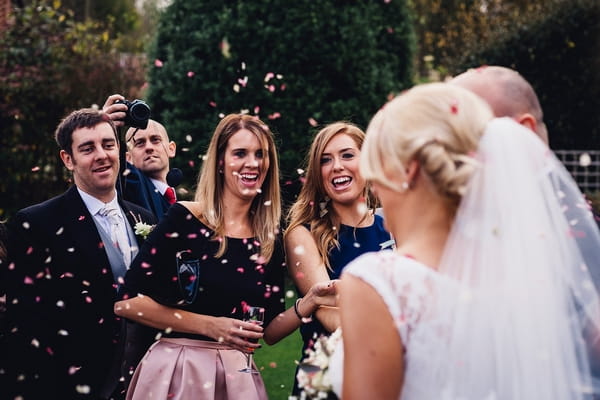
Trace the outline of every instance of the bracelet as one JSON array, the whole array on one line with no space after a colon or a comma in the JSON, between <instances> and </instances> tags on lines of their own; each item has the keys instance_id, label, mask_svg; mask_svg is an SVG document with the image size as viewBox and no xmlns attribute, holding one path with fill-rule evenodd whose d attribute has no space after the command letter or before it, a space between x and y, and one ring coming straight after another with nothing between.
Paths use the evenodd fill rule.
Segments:
<instances>
[{"instance_id":1,"label":"bracelet","mask_svg":"<svg viewBox=\"0 0 600 400\"><path fill-rule=\"evenodd\" d=\"M302 297L300 297L295 301L294 305L294 309L295 313L302 323L303 321L304 323L304 318L300 313L298 309L298 305L299 303L302 299Z\"/></svg>"}]
</instances>

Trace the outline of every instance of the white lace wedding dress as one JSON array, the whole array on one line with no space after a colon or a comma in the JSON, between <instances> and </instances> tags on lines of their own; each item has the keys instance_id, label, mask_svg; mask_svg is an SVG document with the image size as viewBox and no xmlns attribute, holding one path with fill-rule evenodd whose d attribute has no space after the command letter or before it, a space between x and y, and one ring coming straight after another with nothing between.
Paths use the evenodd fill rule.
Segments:
<instances>
[{"instance_id":1,"label":"white lace wedding dress","mask_svg":"<svg viewBox=\"0 0 600 400\"><path fill-rule=\"evenodd\" d=\"M358 258L345 268L344 273L356 276L375 288L386 304L395 324L405 349L405 360L406 364L404 384L400 398L407 400L440 399L440 387L431 386L431 357L444 343L444 322L438 319L432 319L435 300L439 300L441 296L446 297L449 302L457 297L449 295L456 292L449 280L432 269L412 259L391 251L366 254ZM343 357L342 341L340 341L330 361L329 372L334 391L340 397L342 387Z\"/></svg>"}]
</instances>

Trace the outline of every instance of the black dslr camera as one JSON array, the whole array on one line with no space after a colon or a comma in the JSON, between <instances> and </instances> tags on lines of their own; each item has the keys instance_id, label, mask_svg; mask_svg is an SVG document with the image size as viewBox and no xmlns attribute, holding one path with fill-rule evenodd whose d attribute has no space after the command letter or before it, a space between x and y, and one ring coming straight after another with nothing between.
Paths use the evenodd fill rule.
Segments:
<instances>
[{"instance_id":1,"label":"black dslr camera","mask_svg":"<svg viewBox=\"0 0 600 400\"><path fill-rule=\"evenodd\" d=\"M120 103L127 105L128 108L124 120L125 125L135 128L146 129L150 115L151 111L149 106L143 101L138 99L131 101L125 100L123 101L119 100L115 101L115 104Z\"/></svg>"}]
</instances>

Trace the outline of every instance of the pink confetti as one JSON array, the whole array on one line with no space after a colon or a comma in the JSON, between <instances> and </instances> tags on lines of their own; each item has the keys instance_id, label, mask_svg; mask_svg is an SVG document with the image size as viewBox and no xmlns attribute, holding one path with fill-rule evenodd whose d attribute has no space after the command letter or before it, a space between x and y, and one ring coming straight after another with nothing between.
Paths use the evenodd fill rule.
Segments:
<instances>
[{"instance_id":1,"label":"pink confetti","mask_svg":"<svg viewBox=\"0 0 600 400\"><path fill-rule=\"evenodd\" d=\"M88 303L92 303L92 298L88 296L87 295L85 299L86 303L90 304Z\"/></svg>"},{"instance_id":2,"label":"pink confetti","mask_svg":"<svg viewBox=\"0 0 600 400\"><path fill-rule=\"evenodd\" d=\"M71 366L70 368L69 366L68 374L71 375L75 374L81 367L75 366Z\"/></svg>"},{"instance_id":3,"label":"pink confetti","mask_svg":"<svg viewBox=\"0 0 600 400\"><path fill-rule=\"evenodd\" d=\"M264 80L265 84L267 82L275 76L273 72L268 72L265 76Z\"/></svg>"},{"instance_id":4,"label":"pink confetti","mask_svg":"<svg viewBox=\"0 0 600 400\"><path fill-rule=\"evenodd\" d=\"M81 221L85 219L85 216L81 215L83 216L79 216L78 220Z\"/></svg>"},{"instance_id":5,"label":"pink confetti","mask_svg":"<svg viewBox=\"0 0 600 400\"><path fill-rule=\"evenodd\" d=\"M163 62L159 59L155 59L154 63L155 67L159 68L163 67Z\"/></svg>"},{"instance_id":6,"label":"pink confetti","mask_svg":"<svg viewBox=\"0 0 600 400\"><path fill-rule=\"evenodd\" d=\"M286 84L281 84L280 89L281 91L285 91L287 87Z\"/></svg>"},{"instance_id":7,"label":"pink confetti","mask_svg":"<svg viewBox=\"0 0 600 400\"><path fill-rule=\"evenodd\" d=\"M209 104L211 107L215 107L217 106L216 102L212 101L210 101Z\"/></svg>"},{"instance_id":8,"label":"pink confetti","mask_svg":"<svg viewBox=\"0 0 600 400\"><path fill-rule=\"evenodd\" d=\"M277 368L277 363L275 362L270 362L269 365L269 367L273 368Z\"/></svg>"},{"instance_id":9,"label":"pink confetti","mask_svg":"<svg viewBox=\"0 0 600 400\"><path fill-rule=\"evenodd\" d=\"M311 116L308 120L308 121L311 126L316 127L318 124L318 122L313 118Z\"/></svg>"},{"instance_id":10,"label":"pink confetti","mask_svg":"<svg viewBox=\"0 0 600 400\"><path fill-rule=\"evenodd\" d=\"M277 119L281 117L281 114L278 112L274 112L276 113L273 113L269 115L268 114L268 119L272 120Z\"/></svg>"},{"instance_id":11,"label":"pink confetti","mask_svg":"<svg viewBox=\"0 0 600 400\"><path fill-rule=\"evenodd\" d=\"M243 273L244 273L244 269L242 267L238 267L236 270L238 271L236 272Z\"/></svg>"},{"instance_id":12,"label":"pink confetti","mask_svg":"<svg viewBox=\"0 0 600 400\"><path fill-rule=\"evenodd\" d=\"M257 264L261 264L261 265L266 263L266 260L264 256L259 256L256 261Z\"/></svg>"},{"instance_id":13,"label":"pink confetti","mask_svg":"<svg viewBox=\"0 0 600 400\"><path fill-rule=\"evenodd\" d=\"M40 169L40 167L38 166L36 166L32 168L31 171L34 172L38 172Z\"/></svg>"},{"instance_id":14,"label":"pink confetti","mask_svg":"<svg viewBox=\"0 0 600 400\"><path fill-rule=\"evenodd\" d=\"M34 283L32 279L28 276L27 275L24 279L24 283L28 285L30 285Z\"/></svg>"},{"instance_id":15,"label":"pink confetti","mask_svg":"<svg viewBox=\"0 0 600 400\"><path fill-rule=\"evenodd\" d=\"M457 100L453 100L451 104L450 110L452 114L457 114L458 112L458 102Z\"/></svg>"},{"instance_id":16,"label":"pink confetti","mask_svg":"<svg viewBox=\"0 0 600 400\"><path fill-rule=\"evenodd\" d=\"M274 85L270 85L269 84L268 89L270 92L274 92L276 88L275 87Z\"/></svg>"},{"instance_id":17,"label":"pink confetti","mask_svg":"<svg viewBox=\"0 0 600 400\"><path fill-rule=\"evenodd\" d=\"M187 77L190 78L192 78L195 74L196 73L192 71L188 71L187 73Z\"/></svg>"},{"instance_id":18,"label":"pink confetti","mask_svg":"<svg viewBox=\"0 0 600 400\"><path fill-rule=\"evenodd\" d=\"M254 114L258 114L260 112L260 108L259 106L255 106L254 109Z\"/></svg>"}]
</instances>

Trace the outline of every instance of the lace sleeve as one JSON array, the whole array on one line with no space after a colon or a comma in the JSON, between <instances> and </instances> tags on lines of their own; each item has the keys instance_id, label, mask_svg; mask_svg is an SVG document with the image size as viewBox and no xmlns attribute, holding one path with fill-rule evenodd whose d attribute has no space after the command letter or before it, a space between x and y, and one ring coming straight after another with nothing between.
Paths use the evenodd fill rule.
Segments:
<instances>
[{"instance_id":1,"label":"lace sleeve","mask_svg":"<svg viewBox=\"0 0 600 400\"><path fill-rule=\"evenodd\" d=\"M384 301L394 321L405 347L409 341L411 332L418 322L424 312L425 301L428 297L429 290L428 277L432 272L429 268L409 258L400 255L394 252L375 252L365 254L355 260L345 268L344 274L350 274L363 280L377 291Z\"/></svg>"}]
</instances>

